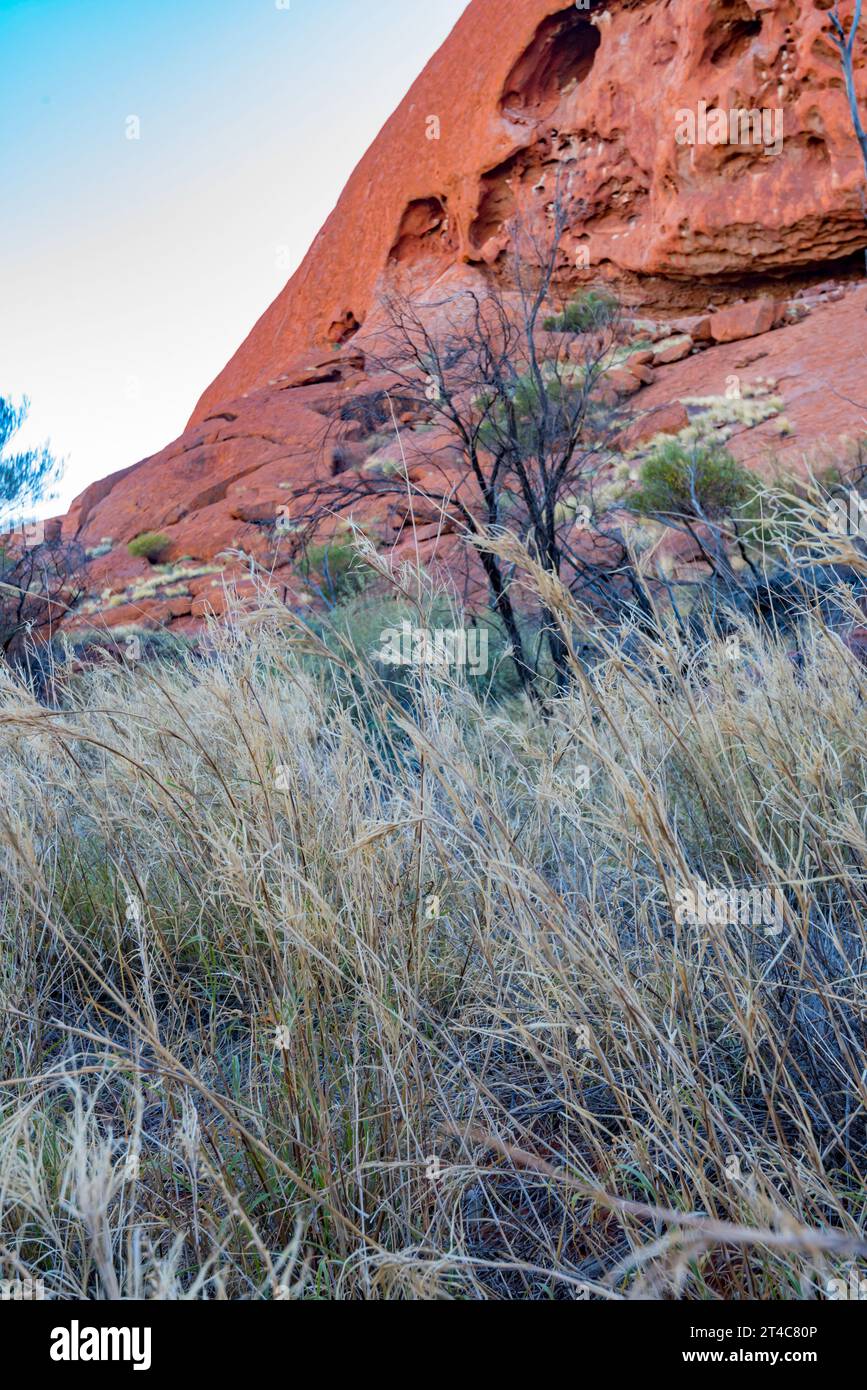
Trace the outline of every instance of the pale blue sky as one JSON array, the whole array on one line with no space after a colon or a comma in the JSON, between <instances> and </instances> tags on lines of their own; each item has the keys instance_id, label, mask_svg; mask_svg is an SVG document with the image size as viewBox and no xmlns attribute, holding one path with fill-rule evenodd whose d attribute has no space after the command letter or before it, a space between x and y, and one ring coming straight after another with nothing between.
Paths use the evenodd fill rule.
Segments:
<instances>
[{"instance_id":1,"label":"pale blue sky","mask_svg":"<svg viewBox=\"0 0 867 1390\"><path fill-rule=\"evenodd\" d=\"M201 391L216 375L299 263L358 160L465 7L466 0L291 0L288 7L266 0L0 0L0 122L4 215L0 223L0 393L32 398L27 443L49 438L68 464L55 512L91 481L158 450L180 433ZM141 139L126 139L128 116L140 118Z\"/></svg>"}]
</instances>

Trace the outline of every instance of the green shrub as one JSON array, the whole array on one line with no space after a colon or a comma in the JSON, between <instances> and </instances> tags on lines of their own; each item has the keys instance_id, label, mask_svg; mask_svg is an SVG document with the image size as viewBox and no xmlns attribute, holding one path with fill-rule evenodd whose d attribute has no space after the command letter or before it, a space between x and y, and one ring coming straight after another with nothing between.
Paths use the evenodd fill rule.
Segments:
<instances>
[{"instance_id":1,"label":"green shrub","mask_svg":"<svg viewBox=\"0 0 867 1390\"><path fill-rule=\"evenodd\" d=\"M638 490L631 497L631 509L643 515L698 516L698 509L708 517L717 517L729 514L745 504L754 492L754 484L749 473L741 467L728 451L715 444L696 444L688 447L674 437L659 443L640 469Z\"/></svg>"},{"instance_id":2,"label":"green shrub","mask_svg":"<svg viewBox=\"0 0 867 1390\"><path fill-rule=\"evenodd\" d=\"M583 333L604 327L612 321L618 309L618 302L610 295L593 291L587 291L574 300L558 315L545 319L543 325L546 330Z\"/></svg>"},{"instance_id":3,"label":"green shrub","mask_svg":"<svg viewBox=\"0 0 867 1390\"><path fill-rule=\"evenodd\" d=\"M199 649L199 638L165 629L147 630L133 624L120 626L107 631L101 628L80 629L67 635L67 647L80 662L89 663L98 662L103 654L119 659L130 657L130 641L136 638L138 645L136 661L180 663L186 655ZM63 654L62 645L54 643L55 654Z\"/></svg>"},{"instance_id":4,"label":"green shrub","mask_svg":"<svg viewBox=\"0 0 867 1390\"><path fill-rule=\"evenodd\" d=\"M130 555L137 558L145 558L153 564L170 543L169 537L162 533L154 532L145 532L140 534L128 543L127 549Z\"/></svg>"},{"instance_id":5,"label":"green shrub","mask_svg":"<svg viewBox=\"0 0 867 1390\"><path fill-rule=\"evenodd\" d=\"M418 683L418 674L413 666L393 665L380 657L388 642L389 629L400 629L406 621L414 629L422 627L432 632L473 626L486 634L488 669L478 676L450 667L450 676L470 688L478 698L501 703L519 695L519 682L509 655L510 647L502 632L502 626L494 613L486 609L474 615L464 614L444 595L431 602L423 616L407 601L370 590L340 602L329 614L313 619L311 625L326 645L337 654L346 652L346 645L375 668L380 678L403 704L413 699ZM321 658L310 661L310 669L321 669Z\"/></svg>"},{"instance_id":6,"label":"green shrub","mask_svg":"<svg viewBox=\"0 0 867 1390\"><path fill-rule=\"evenodd\" d=\"M543 366L541 386L530 373L518 377L509 393L509 399L490 388L476 398L477 408L486 416L479 428L479 438L483 446L495 451L502 440L513 435L524 454L532 454L536 448L541 421L547 419L549 432L558 430L568 434L579 411L583 388L578 374L553 374L547 364Z\"/></svg>"},{"instance_id":7,"label":"green shrub","mask_svg":"<svg viewBox=\"0 0 867 1390\"><path fill-rule=\"evenodd\" d=\"M351 540L341 538L307 547L300 562L300 569L311 588L332 603L337 603L359 594L368 586L371 576L360 560Z\"/></svg>"}]
</instances>

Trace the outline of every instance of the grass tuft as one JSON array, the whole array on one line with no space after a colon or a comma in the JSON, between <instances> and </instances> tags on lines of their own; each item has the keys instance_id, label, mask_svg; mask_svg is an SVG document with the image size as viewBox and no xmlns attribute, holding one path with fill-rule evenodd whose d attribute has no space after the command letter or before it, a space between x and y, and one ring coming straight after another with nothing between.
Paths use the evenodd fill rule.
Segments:
<instances>
[{"instance_id":1,"label":"grass tuft","mask_svg":"<svg viewBox=\"0 0 867 1390\"><path fill-rule=\"evenodd\" d=\"M589 669L573 655L574 687L542 718L516 698L490 704L461 676L412 671L399 691L345 632L328 641L264 593L260 609L212 629L207 650L173 662L58 672L59 704L47 708L6 672L0 726L0 1042L0 1260L64 1298L558 1298L798 1299L812 1296L865 1254L864 1046L867 757L863 737L865 671L806 601L795 663L784 639L741 621L737 642L683 645L663 614L639 632L595 633L598 661ZM690 922L678 908L684 892L700 885L779 892L780 922ZM571 642L588 620L549 580L545 600ZM406 600L424 626L422 591Z\"/></svg>"}]
</instances>

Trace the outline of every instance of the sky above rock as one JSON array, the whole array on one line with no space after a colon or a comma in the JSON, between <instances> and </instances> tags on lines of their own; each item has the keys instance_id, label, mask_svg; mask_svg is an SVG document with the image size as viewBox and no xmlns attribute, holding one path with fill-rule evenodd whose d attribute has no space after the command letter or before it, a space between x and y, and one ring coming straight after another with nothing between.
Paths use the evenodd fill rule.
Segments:
<instances>
[{"instance_id":1,"label":"sky above rock","mask_svg":"<svg viewBox=\"0 0 867 1390\"><path fill-rule=\"evenodd\" d=\"M56 500L43 510L57 512L90 482L158 450L181 432L200 393L220 370L300 262L358 160L465 7L465 0L362 0L154 0L131 4L95 0L0 0L0 143L3 149L3 217L0 221L0 394L31 397L26 442L49 438L68 466Z\"/></svg>"}]
</instances>

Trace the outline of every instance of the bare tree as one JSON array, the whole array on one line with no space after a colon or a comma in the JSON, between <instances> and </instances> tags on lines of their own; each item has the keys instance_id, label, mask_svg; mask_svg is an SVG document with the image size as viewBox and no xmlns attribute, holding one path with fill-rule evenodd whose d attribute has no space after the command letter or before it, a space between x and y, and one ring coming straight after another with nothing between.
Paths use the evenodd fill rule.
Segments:
<instances>
[{"instance_id":1,"label":"bare tree","mask_svg":"<svg viewBox=\"0 0 867 1390\"><path fill-rule=\"evenodd\" d=\"M863 0L856 0L855 10L848 33L840 15L839 0L836 0L830 16L833 31L831 37L839 51L852 121L867 175L867 136L861 119L855 83L854 68L854 49L862 16ZM861 200L864 213L867 219L867 192L862 189ZM867 249L865 249L865 263L867 263Z\"/></svg>"},{"instance_id":2,"label":"bare tree","mask_svg":"<svg viewBox=\"0 0 867 1390\"><path fill-rule=\"evenodd\" d=\"M47 539L31 544L26 532L8 535L0 546L0 649L8 661L20 663L25 660L28 644L50 642L58 626L84 592L83 573L87 559L81 546L61 538L60 534L49 530Z\"/></svg>"},{"instance_id":3,"label":"bare tree","mask_svg":"<svg viewBox=\"0 0 867 1390\"><path fill-rule=\"evenodd\" d=\"M626 409L606 378L617 359L623 324L615 302L605 296L585 295L578 314L546 317L570 278L561 244L565 230L581 216L561 184L539 227L517 221L513 226L509 287L496 271L489 272L485 286L422 304L394 291L383 301L386 323L373 362L389 379L388 406L395 431L398 424L394 402L437 427L428 451L415 435L412 454L425 462L423 483L406 467L385 478L340 465L333 476L295 494L304 498L303 520L316 527L327 513L348 511L365 499L378 497L469 541L466 555L476 552L487 582L490 604L504 626L525 691L539 699L539 661L529 654L512 594L512 574L484 540L506 529L518 535L544 570L608 605L624 586L646 605L643 587L625 562L627 549L615 526L600 529L596 495L600 476L614 456L616 440L626 421ZM568 680L566 647L554 616L542 607L541 624L559 690Z\"/></svg>"}]
</instances>

